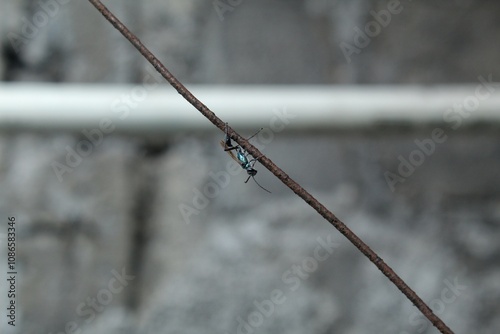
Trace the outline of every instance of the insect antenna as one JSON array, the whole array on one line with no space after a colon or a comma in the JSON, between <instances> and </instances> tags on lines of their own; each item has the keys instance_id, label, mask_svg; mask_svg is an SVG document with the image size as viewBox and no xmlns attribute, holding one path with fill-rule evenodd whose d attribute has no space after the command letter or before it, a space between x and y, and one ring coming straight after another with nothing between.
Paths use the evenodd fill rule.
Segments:
<instances>
[{"instance_id":1,"label":"insect antenna","mask_svg":"<svg viewBox=\"0 0 500 334\"><path fill-rule=\"evenodd\" d=\"M257 132L248 138L246 139L249 140L255 136L261 131L264 129L262 128L260 128Z\"/></svg>"},{"instance_id":2,"label":"insect antenna","mask_svg":"<svg viewBox=\"0 0 500 334\"><path fill-rule=\"evenodd\" d=\"M252 178L259 187L265 191L269 193L271 193L271 192L259 184L253 176L251 176ZM248 179L247 180L248 182Z\"/></svg>"}]
</instances>

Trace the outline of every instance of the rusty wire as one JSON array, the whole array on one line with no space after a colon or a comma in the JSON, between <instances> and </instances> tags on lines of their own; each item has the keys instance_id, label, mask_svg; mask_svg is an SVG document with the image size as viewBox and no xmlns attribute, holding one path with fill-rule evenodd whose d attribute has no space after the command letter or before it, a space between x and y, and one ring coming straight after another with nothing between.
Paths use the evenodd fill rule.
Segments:
<instances>
[{"instance_id":1,"label":"rusty wire","mask_svg":"<svg viewBox=\"0 0 500 334\"><path fill-rule=\"evenodd\" d=\"M453 332L405 282L396 274L392 268L388 265L364 242L329 210L301 186L287 175L285 172L264 155L254 146L228 126L228 135L254 157L259 157L257 160L296 194L314 209L341 233L373 263L421 312L442 334L453 334ZM147 49L137 37L107 8L98 0L88 0L92 5L136 48L171 85L181 95L204 116L217 127L222 131L225 131L226 123L219 118L205 105L199 100L178 80L171 73L156 57L152 52Z\"/></svg>"}]
</instances>

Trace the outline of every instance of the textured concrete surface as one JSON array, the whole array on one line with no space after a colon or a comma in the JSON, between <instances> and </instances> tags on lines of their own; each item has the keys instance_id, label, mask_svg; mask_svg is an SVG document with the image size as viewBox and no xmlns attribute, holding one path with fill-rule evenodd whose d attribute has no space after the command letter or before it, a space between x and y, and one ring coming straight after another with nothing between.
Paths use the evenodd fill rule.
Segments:
<instances>
[{"instance_id":1,"label":"textured concrete surface","mask_svg":"<svg viewBox=\"0 0 500 334\"><path fill-rule=\"evenodd\" d=\"M340 1L309 0L305 1L234 1L232 6L219 15L213 1L201 2L190 0L149 1L145 4L129 0L107 4L172 70L183 82L216 84L227 83L253 84L334 83L411 83L422 84L475 82L479 75L500 75L497 64L499 30L496 21L499 4L494 1L394 1L381 1L374 3L368 0ZM46 0L38 2L1 0L0 5L0 32L3 56L0 61L4 79L65 82L138 82L145 74L145 63L126 41L104 21L87 1L64 1L48 7L40 4L53 3L57 0Z\"/></svg>"},{"instance_id":2,"label":"textured concrete surface","mask_svg":"<svg viewBox=\"0 0 500 334\"><path fill-rule=\"evenodd\" d=\"M219 147L220 134L186 133L170 137L113 133L83 158L73 157L60 182L53 165L65 163L71 150L83 149L81 133L4 131L0 135L0 258L3 278L6 254L4 225L10 215L17 218L17 327L8 326L5 316L7 281L0 278L0 333L436 333L401 293L331 227L258 165L258 181L273 192L266 194L251 181L244 185L244 171L225 179L229 158ZM442 124L416 124L313 133L283 131L263 151L332 210L389 263L457 333L500 333L499 301L500 144L497 124L481 124L454 130ZM189 83L338 83L406 83L421 84L477 82L478 75L498 75L498 3L493 1L402 1L388 24L347 61L339 45L343 42L355 45L355 32L375 20L371 10L379 13L392 7L387 1L242 1L224 14L222 22L211 1L128 1L108 4L181 79ZM0 1L1 78L6 81L89 82L93 83L140 82L146 73L145 64L120 36L84 1ZM422 147L438 126L445 130L446 140ZM388 171L392 174L394 192L387 183ZM23 37L21 44L12 43L13 34ZM24 27L38 19L36 30Z\"/></svg>"},{"instance_id":3,"label":"textured concrete surface","mask_svg":"<svg viewBox=\"0 0 500 334\"><path fill-rule=\"evenodd\" d=\"M232 176L222 189L205 187L215 180L210 176L226 170L228 156L218 148L218 137L180 137L145 141L138 137L111 136L59 183L50 163L61 158L61 144L75 143L71 135L21 133L1 136L1 212L4 217L15 215L18 222L19 308L19 332L2 325L6 333L60 332L71 321L87 333L127 332L238 333L239 318L251 323L255 332L340 332L345 333L398 332L433 332L400 293L355 249L315 213L259 167L258 180L274 193L266 194L253 183L243 184L244 173ZM494 295L498 288L498 223L500 219L500 160L497 130L467 131L453 135L391 193L383 173L398 170L398 156L409 157L415 150L414 140L425 136L430 128L399 133L377 133L310 136L285 134L267 147L265 152L328 206L383 257L458 332L488 333L498 326ZM117 290L108 301L106 291L116 272L131 276L124 286L112 283ZM180 211L181 204L198 210L185 219ZM204 204L197 191L211 195L212 188L219 192ZM277 294L279 303L261 305ZM93 312L92 297L97 303Z\"/></svg>"}]
</instances>

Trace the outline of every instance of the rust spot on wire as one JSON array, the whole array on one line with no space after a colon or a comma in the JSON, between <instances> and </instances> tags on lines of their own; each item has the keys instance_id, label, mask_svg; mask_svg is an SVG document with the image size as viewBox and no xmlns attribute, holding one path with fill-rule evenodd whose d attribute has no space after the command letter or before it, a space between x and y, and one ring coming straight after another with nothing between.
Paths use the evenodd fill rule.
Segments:
<instances>
[{"instance_id":1,"label":"rust spot on wire","mask_svg":"<svg viewBox=\"0 0 500 334\"><path fill-rule=\"evenodd\" d=\"M366 244L329 210L317 200L308 192L291 178L268 158L264 156L261 152L232 129L228 126L228 135L254 157L260 157L259 162L265 167L337 229L342 234L370 260L422 313L442 334L453 334L453 332L403 280ZM211 122L223 132L225 129L225 123L220 119L206 106L199 100L180 82L170 72L142 43L139 39L104 6L99 0L88 0L107 19L153 66L172 86L181 95Z\"/></svg>"}]
</instances>

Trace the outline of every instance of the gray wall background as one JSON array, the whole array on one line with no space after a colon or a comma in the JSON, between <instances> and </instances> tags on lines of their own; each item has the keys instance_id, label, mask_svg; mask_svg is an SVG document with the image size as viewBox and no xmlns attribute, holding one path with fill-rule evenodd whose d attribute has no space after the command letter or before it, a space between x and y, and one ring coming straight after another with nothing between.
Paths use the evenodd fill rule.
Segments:
<instances>
[{"instance_id":1,"label":"gray wall background","mask_svg":"<svg viewBox=\"0 0 500 334\"><path fill-rule=\"evenodd\" d=\"M259 325L239 332L273 333L436 333L396 288L331 227L260 166L258 181L273 192L270 196L251 182L244 184L244 173L232 177L226 187L186 223L179 209L182 204L193 206L194 189L202 190L213 179L208 175L225 170L228 158L218 145L222 133L178 133L170 136L144 133L112 133L59 183L50 163L64 160L67 145L74 147L84 138L80 132L4 131L0 135L0 217L16 216L18 232L18 325L14 328L0 321L1 333L237 333L240 320L258 322L256 303L272 298L272 290L282 291L284 300ZM263 151L329 207L390 264L457 333L495 333L500 331L500 244L500 145L497 124L477 124L453 130L444 124L383 124L378 127L326 132L282 132ZM478 83L478 75L498 77L499 3L495 1L400 1L401 11L348 62L339 46L341 42L354 44L354 28L361 28L374 19L370 11L387 10L389 1L242 1L220 19L211 1L175 0L138 2L130 0L107 4L183 82L203 84L432 84ZM85 1L0 1L0 77L5 81L112 83L140 83L148 66L118 33ZM428 138L436 126L444 129L448 138L392 193L384 178L385 171L397 171L400 155L407 158L416 148L414 140ZM333 253L306 274L291 274L289 270L305 264L324 240L333 240ZM23 33L23 26L42 12L52 15L29 35ZM13 34L24 37L18 49L12 43ZM134 278L115 280L123 271ZM3 263L6 256L3 238L0 253ZM0 279L0 289L6 289L5 279ZM296 277L293 285L283 278Z\"/></svg>"}]
</instances>

